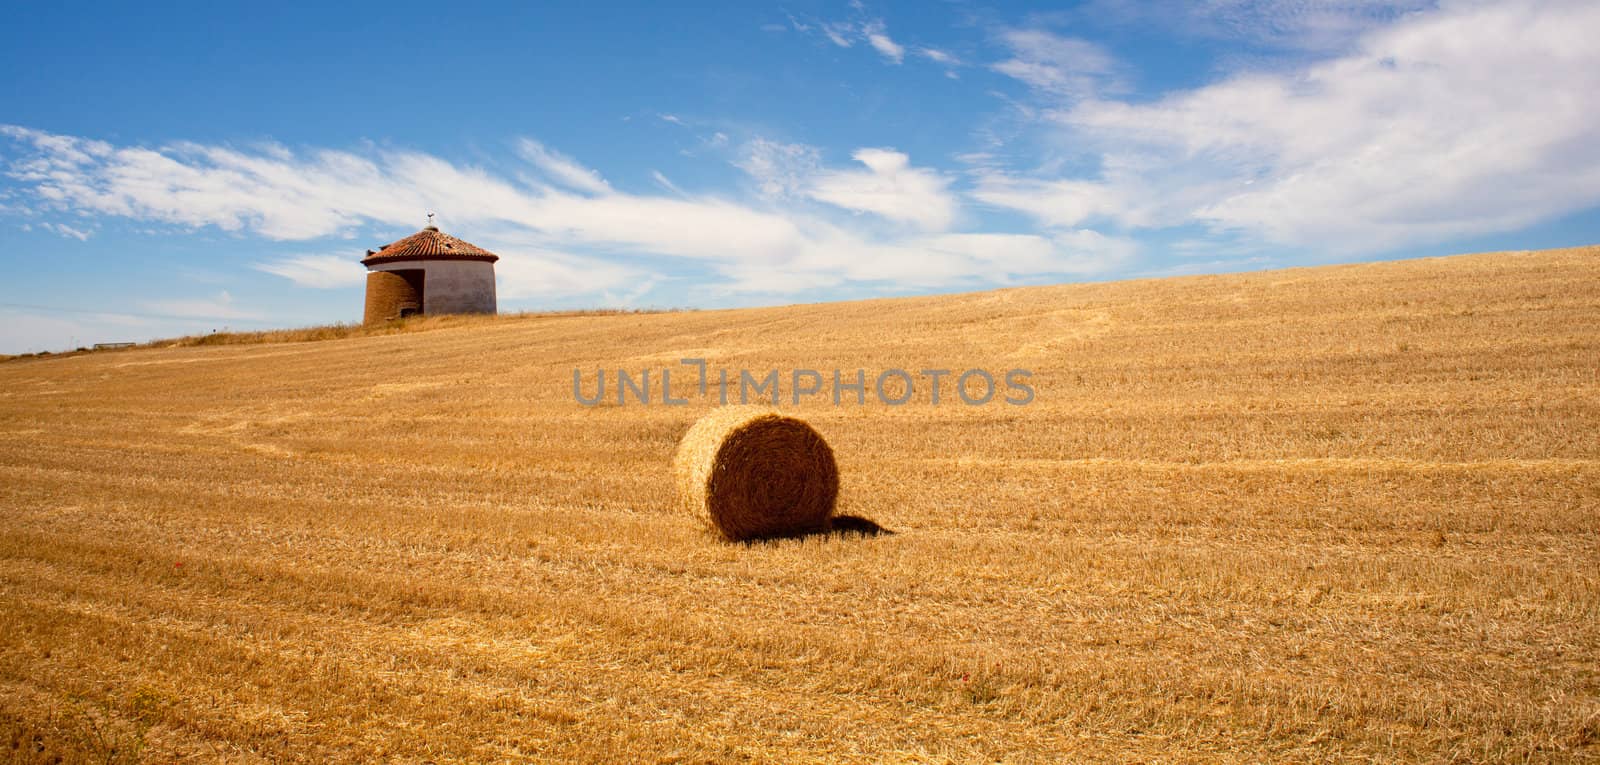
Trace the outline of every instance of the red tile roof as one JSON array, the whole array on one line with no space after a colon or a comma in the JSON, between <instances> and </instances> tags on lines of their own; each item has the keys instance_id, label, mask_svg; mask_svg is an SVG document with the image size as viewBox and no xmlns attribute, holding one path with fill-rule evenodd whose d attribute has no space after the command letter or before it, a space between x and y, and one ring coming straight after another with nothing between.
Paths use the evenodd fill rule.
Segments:
<instances>
[{"instance_id":1,"label":"red tile roof","mask_svg":"<svg viewBox=\"0 0 1600 765\"><path fill-rule=\"evenodd\" d=\"M384 246L375 251L369 251L362 263L368 266L385 263L412 260L471 260L493 262L499 260L497 255L457 238L440 232L436 227L428 226L419 232Z\"/></svg>"}]
</instances>

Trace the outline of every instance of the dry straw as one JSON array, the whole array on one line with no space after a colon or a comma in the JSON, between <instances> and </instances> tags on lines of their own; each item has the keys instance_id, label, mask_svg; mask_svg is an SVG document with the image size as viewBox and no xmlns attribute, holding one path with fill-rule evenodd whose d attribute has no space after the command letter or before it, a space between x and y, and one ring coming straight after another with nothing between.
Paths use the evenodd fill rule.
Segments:
<instances>
[{"instance_id":1,"label":"dry straw","mask_svg":"<svg viewBox=\"0 0 1600 765\"><path fill-rule=\"evenodd\" d=\"M725 538L736 541L799 535L827 531L840 484L832 450L821 436L804 421L759 407L733 406L716 409L696 422L681 440L674 462L680 498L688 510Z\"/></svg>"}]
</instances>

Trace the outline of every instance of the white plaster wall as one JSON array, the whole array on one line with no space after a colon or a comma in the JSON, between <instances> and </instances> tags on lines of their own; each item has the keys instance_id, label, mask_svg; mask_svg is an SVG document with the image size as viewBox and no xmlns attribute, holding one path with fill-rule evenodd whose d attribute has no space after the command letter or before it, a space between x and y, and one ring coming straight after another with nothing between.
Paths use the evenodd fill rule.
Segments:
<instances>
[{"instance_id":1,"label":"white plaster wall","mask_svg":"<svg viewBox=\"0 0 1600 765\"><path fill-rule=\"evenodd\" d=\"M399 262L375 265L372 270L390 270L423 269L425 273L423 314L478 313L498 313L493 263L479 261L437 260Z\"/></svg>"}]
</instances>

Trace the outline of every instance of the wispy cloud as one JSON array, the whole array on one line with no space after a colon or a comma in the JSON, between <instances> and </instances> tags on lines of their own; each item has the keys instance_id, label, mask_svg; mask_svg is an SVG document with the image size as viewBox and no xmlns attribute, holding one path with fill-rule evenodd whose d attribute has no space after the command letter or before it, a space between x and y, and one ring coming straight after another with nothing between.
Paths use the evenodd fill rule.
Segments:
<instances>
[{"instance_id":1,"label":"wispy cloud","mask_svg":"<svg viewBox=\"0 0 1600 765\"><path fill-rule=\"evenodd\" d=\"M138 147L115 147L100 141L53 134L15 126L4 126L0 133L33 148L33 155L16 160L6 175L32 191L42 207L194 227L212 225L229 232L252 230L273 239L301 239L341 232L367 218L414 217L417 210L430 208L425 194L391 185L395 177L438 169L441 163L426 155L400 154L387 157L387 169L366 158L343 152L319 152L287 160L271 148L253 152L187 143L172 144L160 150ZM483 174L449 168L443 181L471 184Z\"/></svg>"},{"instance_id":2,"label":"wispy cloud","mask_svg":"<svg viewBox=\"0 0 1600 765\"><path fill-rule=\"evenodd\" d=\"M824 23L820 25L820 29L827 38L838 47L848 48L853 46L857 33L856 24L845 22L839 23Z\"/></svg>"},{"instance_id":3,"label":"wispy cloud","mask_svg":"<svg viewBox=\"0 0 1600 765\"><path fill-rule=\"evenodd\" d=\"M80 241L86 241L92 236L91 232L83 230L64 224L48 222L42 222L40 226L45 229L67 238L76 239Z\"/></svg>"},{"instance_id":4,"label":"wispy cloud","mask_svg":"<svg viewBox=\"0 0 1600 765\"><path fill-rule=\"evenodd\" d=\"M1366 33L1397 22L1409 14L1439 9L1440 0L1206 0L1200 3L1189 0L1094 0L1079 10L1099 21L1161 28L1173 34L1320 54L1343 52Z\"/></svg>"},{"instance_id":5,"label":"wispy cloud","mask_svg":"<svg viewBox=\"0 0 1600 765\"><path fill-rule=\"evenodd\" d=\"M585 167L572 158L548 148L534 139L524 138L517 142L518 153L537 167L553 181L568 188L593 194L606 194L612 191L608 183L595 171ZM676 122L677 118L663 114L663 119Z\"/></svg>"},{"instance_id":6,"label":"wispy cloud","mask_svg":"<svg viewBox=\"0 0 1600 765\"><path fill-rule=\"evenodd\" d=\"M929 169L911 167L909 156L891 149L865 148L856 151L852 157L867 168L863 171L838 170L821 173L809 182L805 193L813 198L845 209L876 214L895 221L910 223L926 230L945 230L954 222L957 204L948 188L949 180Z\"/></svg>"},{"instance_id":7,"label":"wispy cloud","mask_svg":"<svg viewBox=\"0 0 1600 765\"><path fill-rule=\"evenodd\" d=\"M1097 44L1081 39L1061 36L1043 29L1008 29L1000 33L1000 39L1012 54L1009 58L993 65L993 70L1018 80L1037 90L1051 95L1080 99L1096 95L1113 75L1116 65L1114 58Z\"/></svg>"},{"instance_id":8,"label":"wispy cloud","mask_svg":"<svg viewBox=\"0 0 1600 765\"><path fill-rule=\"evenodd\" d=\"M982 173L974 195L988 203L1020 210L1051 226L1111 224L1131 228L1203 223L1219 234L1245 236L1263 245L1290 245L1328 254L1381 251L1524 226L1600 203L1600 49L1587 42L1588 30L1600 28L1600 6L1587 2L1457 4L1436 12L1417 14L1365 34L1348 54L1280 73L1247 73L1148 103L1125 102L1094 94L1045 109L1046 118L1061 131L1055 143L1079 148L1099 170L1092 176L1018 174L989 169ZM1038 83L1050 91L1057 78L1044 74ZM1529 88L1531 82L1560 83L1550 88Z\"/></svg>"},{"instance_id":9,"label":"wispy cloud","mask_svg":"<svg viewBox=\"0 0 1600 765\"><path fill-rule=\"evenodd\" d=\"M498 251L508 252L496 265L498 296L505 300L601 295L624 287L646 283L654 284L656 277L646 270L518 243L513 240L488 239Z\"/></svg>"},{"instance_id":10,"label":"wispy cloud","mask_svg":"<svg viewBox=\"0 0 1600 765\"><path fill-rule=\"evenodd\" d=\"M651 172L652 179L661 187L681 197L688 196L683 191L666 176L658 170L653 169Z\"/></svg>"},{"instance_id":11,"label":"wispy cloud","mask_svg":"<svg viewBox=\"0 0 1600 765\"><path fill-rule=\"evenodd\" d=\"M354 256L344 255L299 255L253 264L252 268L288 279L299 286L321 289L332 289L358 287L364 283L366 270Z\"/></svg>"},{"instance_id":12,"label":"wispy cloud","mask_svg":"<svg viewBox=\"0 0 1600 765\"><path fill-rule=\"evenodd\" d=\"M734 164L756 181L759 194L772 199L799 195L821 167L820 151L814 147L801 144L789 144L758 137L746 143Z\"/></svg>"},{"instance_id":13,"label":"wispy cloud","mask_svg":"<svg viewBox=\"0 0 1600 765\"><path fill-rule=\"evenodd\" d=\"M853 4L854 19L842 21L820 21L813 23L804 23L790 16L791 24L795 30L804 33L815 30L835 46L842 48L852 48L857 43L864 43L891 64L898 65L903 63L908 52L907 47L890 36L884 19L867 16L864 6ZM941 50L923 47L917 50L925 58L947 66L954 66L957 62L953 57Z\"/></svg>"},{"instance_id":14,"label":"wispy cloud","mask_svg":"<svg viewBox=\"0 0 1600 765\"><path fill-rule=\"evenodd\" d=\"M918 249L929 232L953 234L957 202L941 176L890 150L864 149L855 154L866 170L826 168L815 148L756 139L740 162L772 200L758 205L712 196L634 194L615 191L574 161L531 140L520 144L521 154L561 184L518 184L487 172L416 152L371 150L364 155L324 149L301 153L276 148L247 151L190 144L154 148L89 145L83 140L15 128L9 135L31 148L12 168L42 207L75 215L110 216L189 227L208 226L280 240L305 240L349 233L370 224L414 227L419 210L440 209L454 225L474 227L479 244L509 243L500 266L512 294L543 294L550 284L593 292L655 276L683 260L720 278L710 288L736 292L786 292L865 281L928 285L1004 283L1021 275L1095 272L1116 264L1060 237L1049 238L1051 257L1024 262L979 257L975 249L1006 247L1012 234L971 240L939 257L940 267L931 267ZM307 285L338 284L349 277L330 260L311 256L258 263L260 269ZM203 301L168 301L157 310L227 318L247 315L221 296ZM912 226L884 228L883 220Z\"/></svg>"},{"instance_id":15,"label":"wispy cloud","mask_svg":"<svg viewBox=\"0 0 1600 765\"><path fill-rule=\"evenodd\" d=\"M819 148L799 144L787 144L758 138L746 144L737 165L754 179L762 196L792 204L807 198L858 213L870 213L892 221L911 224L925 230L945 230L955 221L958 205L956 195L949 189L950 181L932 169L912 167L908 155L891 149L861 148L851 156L864 169L831 169L824 166Z\"/></svg>"},{"instance_id":16,"label":"wispy cloud","mask_svg":"<svg viewBox=\"0 0 1600 765\"><path fill-rule=\"evenodd\" d=\"M905 54L905 48L888 36L884 22L876 21L863 26L862 31L871 47L891 63L898 65L903 62Z\"/></svg>"},{"instance_id":17,"label":"wispy cloud","mask_svg":"<svg viewBox=\"0 0 1600 765\"><path fill-rule=\"evenodd\" d=\"M1181 222L1150 214L1148 198L1127 190L1137 186L1137 179L1114 175L1115 181L1101 180L1049 179L1019 177L995 168L983 168L977 174L977 183L971 194L974 199L999 207L1012 209L1027 213L1045 225L1054 227L1077 226L1092 220L1109 220L1127 227L1142 227ZM1181 209L1173 215L1182 216Z\"/></svg>"}]
</instances>

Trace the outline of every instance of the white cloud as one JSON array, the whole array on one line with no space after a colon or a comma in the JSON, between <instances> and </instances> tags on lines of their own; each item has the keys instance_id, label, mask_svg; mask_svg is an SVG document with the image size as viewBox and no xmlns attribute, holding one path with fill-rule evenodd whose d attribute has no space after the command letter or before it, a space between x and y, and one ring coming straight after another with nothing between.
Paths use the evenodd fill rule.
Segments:
<instances>
[{"instance_id":1,"label":"white cloud","mask_svg":"<svg viewBox=\"0 0 1600 765\"><path fill-rule=\"evenodd\" d=\"M905 48L894 41L887 35L885 25L879 21L866 25L862 30L868 42L879 54L892 63L898 65L903 62L905 54Z\"/></svg>"},{"instance_id":2,"label":"white cloud","mask_svg":"<svg viewBox=\"0 0 1600 765\"><path fill-rule=\"evenodd\" d=\"M1199 223L1258 240L1334 253L1374 252L1475 234L1511 230L1600 203L1600 48L1588 40L1600 24L1600 5L1587 2L1454 3L1439 12L1412 15L1362 37L1351 53L1287 72L1243 74L1146 104L1089 98L1056 110L1050 117L1064 131L1058 141L1084 150L1101 168L1094 178L1029 178L991 172L982 177L974 194L983 201L1027 212L1050 225L1071 225L1103 219L1130 227Z\"/></svg>"},{"instance_id":3,"label":"white cloud","mask_svg":"<svg viewBox=\"0 0 1600 765\"><path fill-rule=\"evenodd\" d=\"M565 155L550 149L534 139L524 138L517 143L519 154L532 163L558 184L579 191L594 194L607 194L612 192L611 188L599 174ZM662 115L663 120L680 123L675 116Z\"/></svg>"},{"instance_id":4,"label":"white cloud","mask_svg":"<svg viewBox=\"0 0 1600 765\"><path fill-rule=\"evenodd\" d=\"M651 293L663 280L659 277L648 277L630 285L628 289L616 292L608 290L604 292L608 305L623 307L629 307L636 306L641 298Z\"/></svg>"},{"instance_id":5,"label":"white cloud","mask_svg":"<svg viewBox=\"0 0 1600 765\"><path fill-rule=\"evenodd\" d=\"M985 170L980 173L978 185L971 193L971 197L995 206L1023 211L1048 226L1076 226L1092 217L1121 212L1126 204L1117 198L1118 191L1107 184L1088 181L1058 180L1051 181L1013 177L1002 172Z\"/></svg>"},{"instance_id":6,"label":"white cloud","mask_svg":"<svg viewBox=\"0 0 1600 765\"><path fill-rule=\"evenodd\" d=\"M870 47L889 63L899 65L904 62L908 49L889 35L886 23L880 18L868 18L863 7L853 6L855 19L851 21L829 22L819 22L815 24L804 24L790 17L791 23L797 31L806 32L816 29L834 45L843 48L851 48L860 41ZM929 60L948 66L957 66L961 63L947 52L932 47L918 47L915 53Z\"/></svg>"},{"instance_id":7,"label":"white cloud","mask_svg":"<svg viewBox=\"0 0 1600 765\"><path fill-rule=\"evenodd\" d=\"M1054 273L1093 273L1105 270L1110 264L1124 262L1137 252L1137 247L1129 240L1105 236L1092 230L1077 229L1050 236L1023 234L976 233L972 234L945 234L920 240L916 243L932 252L949 253L986 264L1009 276Z\"/></svg>"},{"instance_id":8,"label":"white cloud","mask_svg":"<svg viewBox=\"0 0 1600 765\"><path fill-rule=\"evenodd\" d=\"M687 195L665 175L658 170L651 170L652 178L659 186L681 197Z\"/></svg>"},{"instance_id":9,"label":"white cloud","mask_svg":"<svg viewBox=\"0 0 1600 765\"><path fill-rule=\"evenodd\" d=\"M506 251L515 253L502 256L496 267L498 297L510 300L596 294L652 279L647 272L594 259L581 257L555 251L509 246Z\"/></svg>"},{"instance_id":10,"label":"white cloud","mask_svg":"<svg viewBox=\"0 0 1600 765\"><path fill-rule=\"evenodd\" d=\"M800 144L787 144L757 137L743 146L740 158L733 163L757 182L760 193L768 198L779 198L799 194L809 179L819 171L821 163L820 153L816 148Z\"/></svg>"},{"instance_id":11,"label":"white cloud","mask_svg":"<svg viewBox=\"0 0 1600 765\"><path fill-rule=\"evenodd\" d=\"M72 238L82 241L87 241L92 234L90 232L82 230L63 224L44 222L39 225L47 230L51 231L63 237Z\"/></svg>"},{"instance_id":12,"label":"white cloud","mask_svg":"<svg viewBox=\"0 0 1600 765\"><path fill-rule=\"evenodd\" d=\"M976 283L1003 284L1030 277L1099 274L1125 264L1138 250L1131 241L1081 229L1052 236L1001 233L920 235L882 243L866 243L845 237L824 240L787 262L767 264L730 263L721 272L733 281L721 287L724 292L784 292L831 287L849 283L868 283L901 290L924 289Z\"/></svg>"},{"instance_id":13,"label":"white cloud","mask_svg":"<svg viewBox=\"0 0 1600 765\"><path fill-rule=\"evenodd\" d=\"M1011 57L992 66L993 70L1011 77L1045 93L1077 99L1093 96L1109 83L1115 69L1115 60L1098 45L1085 40L1061 36L1042 29L1009 29L1000 34L1001 41L1011 52Z\"/></svg>"},{"instance_id":14,"label":"white cloud","mask_svg":"<svg viewBox=\"0 0 1600 765\"><path fill-rule=\"evenodd\" d=\"M950 226L956 216L956 201L948 189L949 181L932 170L911 167L908 155L889 149L864 148L855 152L853 158L867 167L865 171L846 170L821 173L809 182L806 192L812 198L846 209L877 214L892 220L911 223L928 230L942 230Z\"/></svg>"},{"instance_id":15,"label":"white cloud","mask_svg":"<svg viewBox=\"0 0 1600 765\"><path fill-rule=\"evenodd\" d=\"M253 264L252 268L288 279L299 286L322 289L332 289L358 287L364 284L366 270L355 257L342 255L298 255L266 262Z\"/></svg>"},{"instance_id":16,"label":"white cloud","mask_svg":"<svg viewBox=\"0 0 1600 765\"><path fill-rule=\"evenodd\" d=\"M564 187L514 184L483 170L415 152L371 150L363 154L324 150L297 153L277 146L246 150L186 144L158 148L100 147L89 153L81 140L26 131L14 136L33 148L9 166L10 174L49 211L119 217L186 227L208 226L282 241L354 234L371 225L413 228L424 210L439 210L472 239L499 253L508 295L627 293L626 285L646 282L679 258L722 280L712 288L792 293L815 285L835 285L863 279L894 285L980 285L1008 278L1011 266L978 256L986 250L1015 245L1011 239L971 239L955 249L945 240L937 253L919 249L929 233L951 233L958 205L945 177L892 150L862 149L854 155L864 169L828 169L815 148L758 139L749 143L739 163L761 186L767 201L743 203L713 196L629 194L582 182L585 173L557 171L565 157L536 143L522 144L549 175L565 175ZM256 268L308 285L350 284L358 271L347 270L329 255L288 258L256 264ZM236 307L225 293L205 300L156 301L148 309L174 315L237 318L255 316ZM1058 254L1038 261L1076 274L1094 265ZM882 220L911 225L885 227Z\"/></svg>"},{"instance_id":17,"label":"white cloud","mask_svg":"<svg viewBox=\"0 0 1600 765\"><path fill-rule=\"evenodd\" d=\"M1103 22L1110 21L1142 26L1158 26L1183 36L1225 40L1236 44L1243 42L1277 48L1319 52L1342 51L1367 31L1393 23L1406 15L1439 7L1439 0L1204 0L1097 0L1081 10Z\"/></svg>"},{"instance_id":18,"label":"white cloud","mask_svg":"<svg viewBox=\"0 0 1600 765\"><path fill-rule=\"evenodd\" d=\"M14 125L0 125L0 134L15 139L29 142L68 165L83 165L91 163L110 154L112 150L111 145L101 141L51 134Z\"/></svg>"},{"instance_id":19,"label":"white cloud","mask_svg":"<svg viewBox=\"0 0 1600 765\"><path fill-rule=\"evenodd\" d=\"M821 28L825 36L838 47L848 48L853 45L853 36L856 31L854 25L849 23L823 23Z\"/></svg>"},{"instance_id":20,"label":"white cloud","mask_svg":"<svg viewBox=\"0 0 1600 765\"><path fill-rule=\"evenodd\" d=\"M4 132L13 138L32 145L37 155L14 164L7 175L30 187L47 207L195 227L214 225L226 231L253 230L274 239L299 239L339 232L366 217L410 216L430 206L420 193L401 191L390 174L370 160L339 152L321 152L291 161L277 158L270 152L249 154L218 147L176 144L163 151L132 147L117 148L102 143L14 127ZM406 165L406 157L395 157L392 166Z\"/></svg>"},{"instance_id":21,"label":"white cloud","mask_svg":"<svg viewBox=\"0 0 1600 765\"><path fill-rule=\"evenodd\" d=\"M974 199L998 207L1022 211L1048 227L1070 227L1110 222L1125 228L1143 228L1179 225L1190 221L1195 209L1215 199L1223 187L1214 179L1202 173L1185 174L1182 167L1160 168L1134 162L1122 157L1106 157L1099 179L1090 180L1019 177L993 166L980 167L973 172L976 182L969 194Z\"/></svg>"},{"instance_id":22,"label":"white cloud","mask_svg":"<svg viewBox=\"0 0 1600 765\"><path fill-rule=\"evenodd\" d=\"M527 203L524 221L535 224L551 241L566 245L588 245L623 249L643 255L661 255L700 260L781 258L804 242L805 235L797 222L781 214L754 209L723 200L614 195L592 199L563 195L550 195Z\"/></svg>"},{"instance_id":23,"label":"white cloud","mask_svg":"<svg viewBox=\"0 0 1600 765\"><path fill-rule=\"evenodd\" d=\"M954 222L958 207L955 196L948 188L950 181L935 171L912 167L908 156L891 149L861 148L851 156L866 169L827 170L822 164L820 151L815 147L757 139L746 144L742 157L736 164L755 180L763 196L792 203L804 197L854 212L871 213L896 222L909 223L926 230L944 230Z\"/></svg>"}]
</instances>

